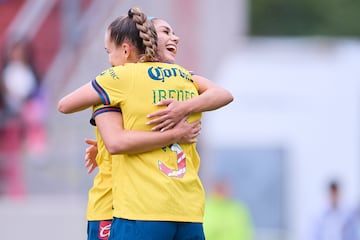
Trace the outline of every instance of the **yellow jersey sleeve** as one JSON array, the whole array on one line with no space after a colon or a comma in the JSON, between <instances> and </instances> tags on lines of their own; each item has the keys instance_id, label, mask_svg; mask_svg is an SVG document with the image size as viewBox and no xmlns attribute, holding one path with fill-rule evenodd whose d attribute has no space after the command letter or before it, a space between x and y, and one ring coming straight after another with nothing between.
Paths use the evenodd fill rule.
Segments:
<instances>
[{"instance_id":1,"label":"yellow jersey sleeve","mask_svg":"<svg viewBox=\"0 0 360 240\"><path fill-rule=\"evenodd\" d=\"M128 80L132 78L132 73L133 67L116 66L108 69L104 71L100 74L92 81L92 85L95 90L99 95L103 104L106 105L112 105L114 106L119 105L120 102L127 98L127 95L131 92L132 84L133 82Z\"/></svg>"}]
</instances>

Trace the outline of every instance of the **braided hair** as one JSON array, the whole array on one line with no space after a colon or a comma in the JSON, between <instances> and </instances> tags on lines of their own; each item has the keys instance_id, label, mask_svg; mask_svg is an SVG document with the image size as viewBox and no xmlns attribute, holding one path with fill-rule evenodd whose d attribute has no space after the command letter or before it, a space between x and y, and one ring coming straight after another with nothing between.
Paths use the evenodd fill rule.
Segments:
<instances>
[{"instance_id":1,"label":"braided hair","mask_svg":"<svg viewBox=\"0 0 360 240\"><path fill-rule=\"evenodd\" d=\"M153 61L157 60L157 36L155 28L151 21L147 17L139 8L135 7L128 10L128 16L119 17L116 19L109 25L108 30L110 30L110 37L114 42L116 46L120 46L125 40L130 41L135 47L138 51L140 58L139 62L144 62Z\"/></svg>"}]
</instances>

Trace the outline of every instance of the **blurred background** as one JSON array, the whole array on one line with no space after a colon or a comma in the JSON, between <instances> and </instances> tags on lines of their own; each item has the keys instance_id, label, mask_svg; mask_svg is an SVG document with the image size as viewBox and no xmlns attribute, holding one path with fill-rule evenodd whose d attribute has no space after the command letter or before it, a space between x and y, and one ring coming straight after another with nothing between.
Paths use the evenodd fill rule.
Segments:
<instances>
[{"instance_id":1,"label":"blurred background","mask_svg":"<svg viewBox=\"0 0 360 240\"><path fill-rule=\"evenodd\" d=\"M233 103L217 111L205 113L198 148L202 157L201 176L208 194L212 192L217 182L225 182L231 190L229 196L246 210L249 226L253 233L249 240L295 240L322 239L319 232L331 224L321 223L330 204L329 182L340 183L338 198L342 218L334 220L338 226L351 222L359 234L360 180L360 103L360 2L348 0L292 0L247 0L150 0L0 0L0 45L1 49L0 118L0 239L86 239L86 212L87 195L95 173L89 175L84 165L85 137L94 138L93 128L88 123L91 110L69 115L58 114L56 104L61 97L92 79L109 65L103 42L105 29L114 18L127 13L129 7L138 6L148 15L166 19L180 38L177 59L178 63L216 82L231 91L235 99ZM354 238L332 238L337 239L360 239L358 235Z\"/></svg>"}]
</instances>

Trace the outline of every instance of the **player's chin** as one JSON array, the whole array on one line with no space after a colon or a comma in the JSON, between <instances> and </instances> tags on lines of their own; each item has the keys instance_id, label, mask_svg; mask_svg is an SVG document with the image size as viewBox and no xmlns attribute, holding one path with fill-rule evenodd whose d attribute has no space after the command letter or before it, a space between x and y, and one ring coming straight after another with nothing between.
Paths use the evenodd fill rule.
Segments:
<instances>
[{"instance_id":1,"label":"player's chin","mask_svg":"<svg viewBox=\"0 0 360 240\"><path fill-rule=\"evenodd\" d=\"M169 54L166 56L166 62L171 63L175 63L176 62L175 57Z\"/></svg>"}]
</instances>

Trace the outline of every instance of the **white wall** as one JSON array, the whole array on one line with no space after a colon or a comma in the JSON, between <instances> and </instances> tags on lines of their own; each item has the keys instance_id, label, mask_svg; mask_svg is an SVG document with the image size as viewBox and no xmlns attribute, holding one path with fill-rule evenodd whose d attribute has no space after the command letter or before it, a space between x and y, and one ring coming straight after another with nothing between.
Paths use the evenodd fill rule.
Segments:
<instances>
[{"instance_id":1,"label":"white wall","mask_svg":"<svg viewBox=\"0 0 360 240\"><path fill-rule=\"evenodd\" d=\"M244 46L229 54L218 70L215 80L223 86L232 91L235 101L225 108L210 114L204 122L204 140L209 144L218 147L233 146L284 146L288 154L287 165L287 214L288 236L284 239L295 240L307 240L309 223L316 212L326 204L325 191L326 184L330 177L338 177L343 185L343 201L352 206L359 198L359 170L360 110L359 106L360 54L360 43L348 40L304 39L252 39Z\"/></svg>"}]
</instances>

